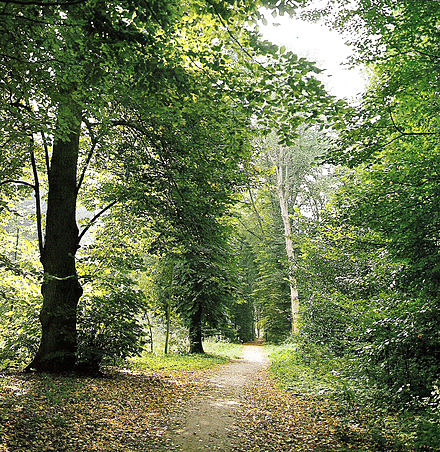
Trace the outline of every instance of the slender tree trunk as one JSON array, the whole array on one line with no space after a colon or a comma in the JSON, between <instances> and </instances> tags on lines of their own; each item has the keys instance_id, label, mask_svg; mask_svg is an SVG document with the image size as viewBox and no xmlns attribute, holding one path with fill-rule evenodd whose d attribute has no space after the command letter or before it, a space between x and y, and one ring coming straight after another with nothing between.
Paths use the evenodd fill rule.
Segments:
<instances>
[{"instance_id":1,"label":"slender tree trunk","mask_svg":"<svg viewBox=\"0 0 440 452\"><path fill-rule=\"evenodd\" d=\"M150 352L153 353L154 349L153 336L153 332L151 323L150 318L148 314L148 312L146 312L146 316L149 330L150 338Z\"/></svg>"},{"instance_id":2,"label":"slender tree trunk","mask_svg":"<svg viewBox=\"0 0 440 452\"><path fill-rule=\"evenodd\" d=\"M43 305L40 315L42 334L40 345L34 360L28 367L41 371L50 371L55 372L71 370L76 366L77 336L76 324L77 316L77 306L82 293L76 270L75 255L78 248L78 229L76 221L76 211L77 189L76 179L81 121L81 110L67 95L59 104L57 128L53 148L50 170L48 176L49 185L47 207L45 241L41 256L44 272L44 279L41 290L43 297Z\"/></svg>"},{"instance_id":3,"label":"slender tree trunk","mask_svg":"<svg viewBox=\"0 0 440 452\"><path fill-rule=\"evenodd\" d=\"M170 305L168 301L166 311L166 334L165 341L164 354L168 354L169 350L168 351L169 345L170 325Z\"/></svg>"},{"instance_id":4,"label":"slender tree trunk","mask_svg":"<svg viewBox=\"0 0 440 452\"><path fill-rule=\"evenodd\" d=\"M293 268L295 255L293 245L291 224L289 216L288 204L289 194L289 188L284 171L285 170L287 174L287 168L284 168L284 164L277 167L277 192L284 229L286 254L288 259L289 271L290 300L291 302L292 328L292 333L296 334L298 331L299 303L298 288L296 279L294 275Z\"/></svg>"},{"instance_id":5,"label":"slender tree trunk","mask_svg":"<svg viewBox=\"0 0 440 452\"><path fill-rule=\"evenodd\" d=\"M200 304L191 319L191 323L189 329L190 349L190 353L204 353L202 342L202 308Z\"/></svg>"}]
</instances>

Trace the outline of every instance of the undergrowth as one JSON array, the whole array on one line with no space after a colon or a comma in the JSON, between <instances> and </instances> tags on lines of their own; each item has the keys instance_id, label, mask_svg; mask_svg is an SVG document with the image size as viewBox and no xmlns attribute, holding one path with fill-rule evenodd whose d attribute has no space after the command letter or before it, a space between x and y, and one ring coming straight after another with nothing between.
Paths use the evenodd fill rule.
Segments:
<instances>
[{"instance_id":1,"label":"undergrowth","mask_svg":"<svg viewBox=\"0 0 440 452\"><path fill-rule=\"evenodd\" d=\"M361 427L369 437L376 450L397 450L402 451L425 450L440 450L440 393L437 387L430 397L420 401L417 406L395 408L388 405L378 389L370 386L360 373L356 373L356 363L348 357L338 357L324 346L288 342L282 345L267 345L266 349L271 362L270 370L282 389L301 396L327 399L333 402L335 416L338 420L338 433L346 442L354 428Z\"/></svg>"}]
</instances>

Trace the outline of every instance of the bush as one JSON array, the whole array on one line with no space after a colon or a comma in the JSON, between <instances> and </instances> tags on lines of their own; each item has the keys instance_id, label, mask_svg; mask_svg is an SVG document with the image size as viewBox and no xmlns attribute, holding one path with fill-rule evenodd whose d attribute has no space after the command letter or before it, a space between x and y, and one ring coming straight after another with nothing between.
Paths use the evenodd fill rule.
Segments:
<instances>
[{"instance_id":1,"label":"bush","mask_svg":"<svg viewBox=\"0 0 440 452\"><path fill-rule=\"evenodd\" d=\"M20 276L9 274L4 274L0 283L0 367L4 368L11 367L22 367L36 352L38 347L40 336L40 324L38 318L38 314L41 307L41 298L38 293L38 287L31 282L26 280Z\"/></svg>"},{"instance_id":2,"label":"bush","mask_svg":"<svg viewBox=\"0 0 440 452\"><path fill-rule=\"evenodd\" d=\"M385 305L383 310L385 317L374 322L371 327L365 330L359 339L358 353L362 370L369 378L372 384L382 388L382 396L399 406L419 405L421 399L429 396L439 376L440 354L440 338L437 325L438 308L435 303L423 303L418 300L407 300L403 303L399 303L394 308L387 311Z\"/></svg>"},{"instance_id":3,"label":"bush","mask_svg":"<svg viewBox=\"0 0 440 452\"><path fill-rule=\"evenodd\" d=\"M326 346L334 353L339 356L344 355L349 347L355 333L357 333L359 316L357 312L352 308L348 307L349 303L344 296L338 293L321 295L320 293L316 293L310 300L304 300L301 315L301 323L300 330L303 343L309 342Z\"/></svg>"},{"instance_id":4,"label":"bush","mask_svg":"<svg viewBox=\"0 0 440 452\"><path fill-rule=\"evenodd\" d=\"M145 298L142 293L125 286L121 285L111 291L105 290L101 293L91 295L81 300L79 308L78 321L78 360L80 365L96 369L102 364L124 359L139 353L146 341L142 323L141 314L145 307Z\"/></svg>"}]
</instances>

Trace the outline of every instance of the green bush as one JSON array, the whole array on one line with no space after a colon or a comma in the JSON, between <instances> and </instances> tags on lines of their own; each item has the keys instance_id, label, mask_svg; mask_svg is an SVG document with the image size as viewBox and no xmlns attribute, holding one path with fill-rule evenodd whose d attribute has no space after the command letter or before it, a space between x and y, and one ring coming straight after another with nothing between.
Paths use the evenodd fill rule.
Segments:
<instances>
[{"instance_id":1,"label":"green bush","mask_svg":"<svg viewBox=\"0 0 440 452\"><path fill-rule=\"evenodd\" d=\"M419 405L421 399L429 396L439 376L440 350L440 335L438 329L438 308L436 303L424 303L418 300L408 300L404 303L400 303L392 309L383 310L386 316L374 322L371 327L366 329L359 338L358 349L359 362L363 373L370 379L371 384L381 389L381 393L383 397L399 406Z\"/></svg>"},{"instance_id":2,"label":"green bush","mask_svg":"<svg viewBox=\"0 0 440 452\"><path fill-rule=\"evenodd\" d=\"M139 353L146 341L141 315L146 300L142 293L126 286L120 285L111 290L105 289L100 293L93 294L82 299L80 303L78 317L78 360L80 365L97 369L102 364L119 361Z\"/></svg>"},{"instance_id":3,"label":"green bush","mask_svg":"<svg viewBox=\"0 0 440 452\"><path fill-rule=\"evenodd\" d=\"M4 274L0 283L0 367L4 368L11 367L20 367L24 366L36 352L39 343L40 335L40 324L38 318L38 314L41 307L41 298L38 292L38 287L30 281L26 280L21 276L10 274Z\"/></svg>"}]
</instances>

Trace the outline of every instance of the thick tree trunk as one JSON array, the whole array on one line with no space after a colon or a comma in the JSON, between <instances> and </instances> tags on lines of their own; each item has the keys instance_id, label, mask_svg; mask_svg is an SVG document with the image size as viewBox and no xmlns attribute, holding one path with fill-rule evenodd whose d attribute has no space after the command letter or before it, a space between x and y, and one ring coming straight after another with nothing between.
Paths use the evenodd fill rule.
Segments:
<instances>
[{"instance_id":1,"label":"thick tree trunk","mask_svg":"<svg viewBox=\"0 0 440 452\"><path fill-rule=\"evenodd\" d=\"M189 328L190 353L204 353L202 342L202 308L199 304L199 306L191 319L191 322Z\"/></svg>"},{"instance_id":2,"label":"thick tree trunk","mask_svg":"<svg viewBox=\"0 0 440 452\"><path fill-rule=\"evenodd\" d=\"M48 178L49 184L46 221L46 235L41 257L44 271L44 280L42 285L43 305L40 315L42 334L40 345L34 360L27 368L55 372L73 370L76 364L77 338L76 322L77 318L77 306L82 293L76 270L75 255L78 248L78 230L76 219L77 184L76 180L81 120L81 110L67 97L59 104L57 128Z\"/></svg>"}]
</instances>

